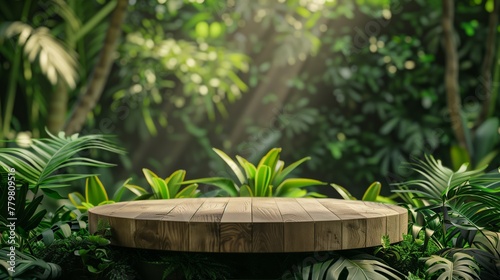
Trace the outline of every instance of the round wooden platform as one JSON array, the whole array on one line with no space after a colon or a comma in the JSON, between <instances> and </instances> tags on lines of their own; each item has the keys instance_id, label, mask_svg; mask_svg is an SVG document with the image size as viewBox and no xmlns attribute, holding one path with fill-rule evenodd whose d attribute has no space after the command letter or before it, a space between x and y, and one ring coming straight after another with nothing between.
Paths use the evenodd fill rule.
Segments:
<instances>
[{"instance_id":1,"label":"round wooden platform","mask_svg":"<svg viewBox=\"0 0 500 280\"><path fill-rule=\"evenodd\" d=\"M233 198L201 198L134 201L99 206L89 210L89 229L93 233L105 227L111 227L111 242L115 245L138 248L164 250L200 252L300 252L340 250L376 246L381 244L381 237L387 234L392 242L402 241L402 234L407 232L408 218L406 209L396 206L370 202L341 200L337 199L289 198L257 198L235 197Z\"/></svg>"}]
</instances>

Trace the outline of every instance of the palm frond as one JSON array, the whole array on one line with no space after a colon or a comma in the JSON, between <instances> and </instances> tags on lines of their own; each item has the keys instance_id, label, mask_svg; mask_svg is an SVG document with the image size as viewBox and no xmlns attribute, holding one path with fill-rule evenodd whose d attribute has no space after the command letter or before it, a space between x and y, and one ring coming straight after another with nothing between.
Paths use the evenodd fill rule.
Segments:
<instances>
[{"instance_id":1,"label":"palm frond","mask_svg":"<svg viewBox=\"0 0 500 280\"><path fill-rule=\"evenodd\" d=\"M436 278L439 280L446 280L461 279L468 280L479 279L478 271L480 270L478 266L470 255L463 253L456 252L452 256L452 261L442 256L434 255L428 258L424 258L426 266L428 266L427 273L430 275L440 275Z\"/></svg>"},{"instance_id":2,"label":"palm frond","mask_svg":"<svg viewBox=\"0 0 500 280\"><path fill-rule=\"evenodd\" d=\"M360 279L402 279L404 276L396 270L384 263L379 259L373 256L366 254L360 254L347 258L343 256L339 256L324 262L319 262L309 266L302 267L299 272L299 274L294 277L301 279L324 279L328 280L345 279L349 280Z\"/></svg>"},{"instance_id":3,"label":"palm frond","mask_svg":"<svg viewBox=\"0 0 500 280\"><path fill-rule=\"evenodd\" d=\"M439 215L439 219L443 224L443 231L441 235L444 247L450 240L456 240L457 244L467 243L471 244L476 233L483 230L500 231L500 190L497 186L500 177L500 173L496 172L484 173L484 168L472 170L467 170L467 164L462 165L456 172L443 166L441 162L430 156L426 156L425 161L418 161L412 166L422 177L421 179L409 181L398 185L399 189L395 191L408 203L412 206L416 213L426 216L423 220L429 220L429 215Z\"/></svg>"},{"instance_id":4,"label":"palm frond","mask_svg":"<svg viewBox=\"0 0 500 280\"><path fill-rule=\"evenodd\" d=\"M49 29L45 27L34 28L26 23L17 21L3 23L0 27L0 44L5 39L7 39L18 36L18 45L23 46L25 55L32 63L37 59L43 74L47 77L51 84L55 85L62 78L70 88L75 88L78 77L77 68L77 61L74 54L57 39L51 34Z\"/></svg>"},{"instance_id":5,"label":"palm frond","mask_svg":"<svg viewBox=\"0 0 500 280\"><path fill-rule=\"evenodd\" d=\"M28 182L30 188L42 188L40 189L57 188L67 186L70 181L88 177L97 174L67 174L59 173L63 168L77 165L81 166L96 167L108 167L114 165L86 157L76 156L80 153L93 149L108 151L113 153L124 154L123 150L119 148L112 142L110 138L102 135L88 135L80 137L76 134L70 137L66 137L63 132L56 136L49 133L50 138L40 139L33 139L32 143L29 149L21 148L0 148L0 166L8 170L14 167L17 178L22 179Z\"/></svg>"}]
</instances>

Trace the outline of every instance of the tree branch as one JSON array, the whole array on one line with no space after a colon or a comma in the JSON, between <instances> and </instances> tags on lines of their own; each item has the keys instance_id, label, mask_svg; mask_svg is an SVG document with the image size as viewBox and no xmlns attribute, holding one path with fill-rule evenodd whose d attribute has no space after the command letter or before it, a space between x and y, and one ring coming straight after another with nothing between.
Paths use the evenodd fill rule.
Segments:
<instances>
[{"instance_id":1,"label":"tree branch","mask_svg":"<svg viewBox=\"0 0 500 280\"><path fill-rule=\"evenodd\" d=\"M454 39L454 29L453 25L454 19L454 0L442 0L443 8L443 15L442 19L443 35L445 56L446 60L445 69L445 85L448 109L450 116L452 129L460 147L466 150L470 156L471 152L467 144L464 125L462 121L461 114L462 105L461 102L458 80L458 59L456 43Z\"/></svg>"},{"instance_id":2,"label":"tree branch","mask_svg":"<svg viewBox=\"0 0 500 280\"><path fill-rule=\"evenodd\" d=\"M121 26L126 14L126 9L128 4L128 0L118 0L117 5L112 15L110 25L107 31L103 47L99 56L98 61L90 78L87 89L75 105L67 122L64 129L67 135L79 132L85 122L87 115L95 106L101 95L105 85L114 60L113 55L119 38L121 34Z\"/></svg>"},{"instance_id":3,"label":"tree branch","mask_svg":"<svg viewBox=\"0 0 500 280\"><path fill-rule=\"evenodd\" d=\"M500 0L493 1L494 5L494 9L490 14L489 19L488 34L486 44L486 48L481 71L481 81L483 88L483 93L482 108L478 119L475 125L476 127L483 123L490 115L490 106L492 91L492 67L495 54L496 40L497 35L498 15Z\"/></svg>"}]
</instances>

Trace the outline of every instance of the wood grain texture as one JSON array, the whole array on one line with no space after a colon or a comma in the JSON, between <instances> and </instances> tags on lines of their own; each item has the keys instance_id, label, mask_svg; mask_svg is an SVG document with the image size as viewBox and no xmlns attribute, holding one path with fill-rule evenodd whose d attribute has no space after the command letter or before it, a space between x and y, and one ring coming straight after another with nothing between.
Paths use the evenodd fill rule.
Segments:
<instances>
[{"instance_id":1,"label":"wood grain texture","mask_svg":"<svg viewBox=\"0 0 500 280\"><path fill-rule=\"evenodd\" d=\"M300 203L300 205L310 216L314 222L314 251L338 250L342 249L341 241L342 235L342 226L341 219L324 206L316 199L297 199L296 201Z\"/></svg>"},{"instance_id":2,"label":"wood grain texture","mask_svg":"<svg viewBox=\"0 0 500 280\"><path fill-rule=\"evenodd\" d=\"M211 199L206 199L198 210L193 216L190 221L189 234L190 234L189 241L189 251L200 252L219 252L219 242L220 238L219 234L220 230L219 226L224 211L229 198L209 198Z\"/></svg>"},{"instance_id":3,"label":"wood grain texture","mask_svg":"<svg viewBox=\"0 0 500 280\"><path fill-rule=\"evenodd\" d=\"M220 252L249 252L252 248L252 199L248 197L236 197L228 201L223 217L221 218L220 229Z\"/></svg>"},{"instance_id":4,"label":"wood grain texture","mask_svg":"<svg viewBox=\"0 0 500 280\"><path fill-rule=\"evenodd\" d=\"M110 227L112 235L111 241L113 245L150 249L180 251L213 252L302 252L340 250L368 247L380 245L381 236L388 234L392 243L402 241L402 234L407 232L408 216L407 210L401 207L371 202L330 199L295 198L234 198L188 198L182 199L135 201L99 206L89 210L89 231L96 232L101 227Z\"/></svg>"},{"instance_id":5,"label":"wood grain texture","mask_svg":"<svg viewBox=\"0 0 500 280\"><path fill-rule=\"evenodd\" d=\"M333 213L335 213L342 221L342 236L341 245L342 249L349 249L366 247L367 223L367 218L359 213L356 209L357 208L364 204L357 201L335 200L327 200L323 199L319 201Z\"/></svg>"},{"instance_id":6,"label":"wood grain texture","mask_svg":"<svg viewBox=\"0 0 500 280\"><path fill-rule=\"evenodd\" d=\"M254 198L252 202L252 215L253 227L252 238L253 242L252 247L252 252L284 252L283 221L278 207L274 198L268 198L256 199Z\"/></svg>"},{"instance_id":7,"label":"wood grain texture","mask_svg":"<svg viewBox=\"0 0 500 280\"><path fill-rule=\"evenodd\" d=\"M189 222L191 219L201 206L205 200L204 198L195 198L193 199L187 199L181 203L176 205L166 216L162 217L163 231L166 236L162 244L163 250L184 251L189 251L189 243L190 237Z\"/></svg>"},{"instance_id":8,"label":"wood grain texture","mask_svg":"<svg viewBox=\"0 0 500 280\"><path fill-rule=\"evenodd\" d=\"M307 251L314 247L314 222L311 217L297 201L298 200L292 198L288 199L276 199L276 203L281 214L284 225L283 229L284 243L284 251L289 252L300 252Z\"/></svg>"}]
</instances>

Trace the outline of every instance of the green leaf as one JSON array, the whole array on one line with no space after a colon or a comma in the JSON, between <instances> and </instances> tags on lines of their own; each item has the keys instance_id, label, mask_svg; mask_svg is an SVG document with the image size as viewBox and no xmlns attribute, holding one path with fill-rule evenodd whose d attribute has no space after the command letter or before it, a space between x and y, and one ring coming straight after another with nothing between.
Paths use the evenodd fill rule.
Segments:
<instances>
[{"instance_id":1,"label":"green leaf","mask_svg":"<svg viewBox=\"0 0 500 280\"><path fill-rule=\"evenodd\" d=\"M159 178L152 178L155 191L155 197L158 198L165 199L169 199L171 198L169 190L167 183L163 179Z\"/></svg>"},{"instance_id":2,"label":"green leaf","mask_svg":"<svg viewBox=\"0 0 500 280\"><path fill-rule=\"evenodd\" d=\"M238 195L238 190L235 183L231 180L227 178L221 177L211 177L207 178L203 178L185 181L184 180L183 184L194 184L192 183L205 184L212 185L221 189L225 191L230 195L228 196L234 197Z\"/></svg>"},{"instance_id":3,"label":"green leaf","mask_svg":"<svg viewBox=\"0 0 500 280\"><path fill-rule=\"evenodd\" d=\"M170 196L175 197L178 192L182 182L185 178L186 172L185 170L178 170L174 172L173 172L170 177L166 178L165 181L167 184L169 190Z\"/></svg>"},{"instance_id":4,"label":"green leaf","mask_svg":"<svg viewBox=\"0 0 500 280\"><path fill-rule=\"evenodd\" d=\"M452 145L450 149L450 153L452 164L453 169L457 169L464 163L471 162L470 158L466 149L457 145Z\"/></svg>"},{"instance_id":5,"label":"green leaf","mask_svg":"<svg viewBox=\"0 0 500 280\"><path fill-rule=\"evenodd\" d=\"M109 200L108 197L107 193L102 183L97 176L93 176L91 177L86 179L85 196L86 194L86 202L95 205L97 205L103 201L105 201Z\"/></svg>"},{"instance_id":6,"label":"green leaf","mask_svg":"<svg viewBox=\"0 0 500 280\"><path fill-rule=\"evenodd\" d=\"M144 168L142 170L144 175L146 179L146 180L151 187L153 187L153 178L159 178L159 176L155 174L155 173L148 169Z\"/></svg>"},{"instance_id":7,"label":"green leaf","mask_svg":"<svg viewBox=\"0 0 500 280\"><path fill-rule=\"evenodd\" d=\"M128 190L138 197L140 196L148 193L145 189L141 187L136 185L128 184L128 183L131 179L129 178L124 182L122 186L121 186L116 190L114 195L113 198L114 201L118 202L122 200L122 197L125 191Z\"/></svg>"},{"instance_id":8,"label":"green leaf","mask_svg":"<svg viewBox=\"0 0 500 280\"><path fill-rule=\"evenodd\" d=\"M272 171L274 171L277 163L278 162L281 151L281 148L273 148L264 156L261 159L258 165L257 164L257 169L261 166L265 165L266 166L270 167Z\"/></svg>"},{"instance_id":9,"label":"green leaf","mask_svg":"<svg viewBox=\"0 0 500 280\"><path fill-rule=\"evenodd\" d=\"M320 181L312 179L300 178L291 178L284 181L277 187L276 191L275 196L280 196L285 195L290 191L294 189L315 185L322 185L325 183Z\"/></svg>"},{"instance_id":10,"label":"green leaf","mask_svg":"<svg viewBox=\"0 0 500 280\"><path fill-rule=\"evenodd\" d=\"M489 118L477 128L475 132L474 143L474 163L478 162L487 156L494 148L499 142L499 135L498 131L500 126L498 118ZM476 165L477 167L481 167L480 165Z\"/></svg>"},{"instance_id":11,"label":"green leaf","mask_svg":"<svg viewBox=\"0 0 500 280\"><path fill-rule=\"evenodd\" d=\"M251 163L245 159L237 155L236 158L245 171L247 179L249 180L253 180L255 177L256 171L256 167Z\"/></svg>"},{"instance_id":12,"label":"green leaf","mask_svg":"<svg viewBox=\"0 0 500 280\"><path fill-rule=\"evenodd\" d=\"M356 200L356 198L355 197L351 195L349 191L343 187L339 185L333 183L331 184L330 184L341 196L343 199L348 200Z\"/></svg>"},{"instance_id":13,"label":"green leaf","mask_svg":"<svg viewBox=\"0 0 500 280\"><path fill-rule=\"evenodd\" d=\"M189 185L180 191L176 194L175 198L189 198L196 197L196 191L198 187L198 185L196 184L192 184L190 185Z\"/></svg>"},{"instance_id":14,"label":"green leaf","mask_svg":"<svg viewBox=\"0 0 500 280\"><path fill-rule=\"evenodd\" d=\"M273 185L275 186L280 185L287 176L296 168L302 163L311 159L310 157L305 157L291 164L285 168L280 172L276 175L273 181Z\"/></svg>"},{"instance_id":15,"label":"green leaf","mask_svg":"<svg viewBox=\"0 0 500 280\"><path fill-rule=\"evenodd\" d=\"M76 154L93 149L110 151L114 153L123 154L123 151L112 144L108 137L100 135L87 135L80 138L76 135L69 137L65 137L64 134L55 136L47 132L50 138L38 139L33 139L30 149L10 148L0 148L0 166L7 168L15 168L17 176L27 181L31 189L40 187L46 194L57 197L61 197L56 193L48 189L67 186L69 182L79 179L93 176L93 174L74 174L56 173L65 167L77 165L81 166L104 167L114 166L107 163L80 157L75 157Z\"/></svg>"},{"instance_id":16,"label":"green leaf","mask_svg":"<svg viewBox=\"0 0 500 280\"><path fill-rule=\"evenodd\" d=\"M248 185L243 185L242 187L241 185L240 192L240 196L243 197L252 197L254 196L251 189Z\"/></svg>"},{"instance_id":17,"label":"green leaf","mask_svg":"<svg viewBox=\"0 0 500 280\"><path fill-rule=\"evenodd\" d=\"M379 182L373 182L367 189L364 194L362 198L363 201L376 201L380 194L381 188L381 183Z\"/></svg>"},{"instance_id":18,"label":"green leaf","mask_svg":"<svg viewBox=\"0 0 500 280\"><path fill-rule=\"evenodd\" d=\"M82 202L86 201L86 200L82 194L78 192L73 192L68 194L68 197L71 203L76 207L81 207L82 203Z\"/></svg>"},{"instance_id":19,"label":"green leaf","mask_svg":"<svg viewBox=\"0 0 500 280\"><path fill-rule=\"evenodd\" d=\"M258 197L266 196L271 178L271 169L269 166L263 165L259 165L256 175L255 180L255 196Z\"/></svg>"},{"instance_id":20,"label":"green leaf","mask_svg":"<svg viewBox=\"0 0 500 280\"><path fill-rule=\"evenodd\" d=\"M228 165L232 170L237 177L241 184L245 183L246 182L246 178L245 177L238 166L229 156L219 149L213 148L213 149Z\"/></svg>"}]
</instances>

